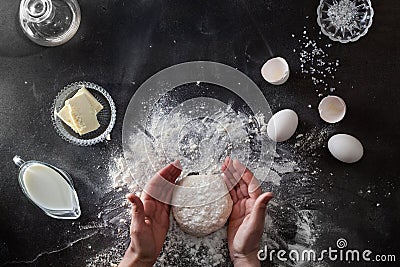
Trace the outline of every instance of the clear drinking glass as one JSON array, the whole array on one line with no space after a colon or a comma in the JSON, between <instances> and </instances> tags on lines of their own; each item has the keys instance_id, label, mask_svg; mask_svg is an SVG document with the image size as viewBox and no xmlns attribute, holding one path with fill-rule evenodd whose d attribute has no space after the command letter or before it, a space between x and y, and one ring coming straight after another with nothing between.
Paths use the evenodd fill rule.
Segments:
<instances>
[{"instance_id":1,"label":"clear drinking glass","mask_svg":"<svg viewBox=\"0 0 400 267\"><path fill-rule=\"evenodd\" d=\"M63 44L71 39L77 31L79 27L81 19L81 14L79 5L77 0L22 0L20 4L19 18L22 29L29 39L38 44L44 46L55 46Z\"/></svg>"}]
</instances>

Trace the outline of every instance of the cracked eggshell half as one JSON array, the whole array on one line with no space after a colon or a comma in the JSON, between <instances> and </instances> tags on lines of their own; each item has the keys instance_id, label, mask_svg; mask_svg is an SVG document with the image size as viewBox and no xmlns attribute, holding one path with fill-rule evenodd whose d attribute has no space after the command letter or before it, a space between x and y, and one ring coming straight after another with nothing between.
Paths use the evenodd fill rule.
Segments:
<instances>
[{"instance_id":1,"label":"cracked eggshell half","mask_svg":"<svg viewBox=\"0 0 400 267\"><path fill-rule=\"evenodd\" d=\"M360 141L354 137L350 135L346 134L337 134L333 136L328 140L328 148L331 154L337 159L343 162L348 163L353 163L358 161L362 158L364 150L362 145Z\"/></svg>"},{"instance_id":2,"label":"cracked eggshell half","mask_svg":"<svg viewBox=\"0 0 400 267\"><path fill-rule=\"evenodd\" d=\"M322 99L319 104L318 108L320 116L325 122L331 123L335 123L340 121L344 118L346 111L346 105L343 99L337 96L331 95Z\"/></svg>"},{"instance_id":3,"label":"cracked eggshell half","mask_svg":"<svg viewBox=\"0 0 400 267\"><path fill-rule=\"evenodd\" d=\"M270 119L267 126L267 133L270 138L271 139L276 142L282 142L288 140L295 132L297 128L298 124L298 117L296 113L292 110L288 109L284 109L274 114Z\"/></svg>"},{"instance_id":4,"label":"cracked eggshell half","mask_svg":"<svg viewBox=\"0 0 400 267\"><path fill-rule=\"evenodd\" d=\"M262 67L261 70L261 74L264 79L268 82L275 85L280 85L284 83L288 80L290 71L289 66L285 59L281 57L270 58Z\"/></svg>"}]
</instances>

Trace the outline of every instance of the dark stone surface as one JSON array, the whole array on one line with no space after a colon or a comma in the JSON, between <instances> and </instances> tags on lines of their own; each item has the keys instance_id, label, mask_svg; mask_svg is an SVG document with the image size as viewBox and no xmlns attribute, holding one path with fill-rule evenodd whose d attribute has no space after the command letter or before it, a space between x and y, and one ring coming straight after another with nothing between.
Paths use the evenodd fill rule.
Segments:
<instances>
[{"instance_id":1,"label":"dark stone surface","mask_svg":"<svg viewBox=\"0 0 400 267\"><path fill-rule=\"evenodd\" d=\"M224 63L237 68L256 82L269 102L273 111L288 107L298 111L300 122L298 132L305 133L315 127L324 126L315 108L319 100L310 79L305 79L301 73L298 53L292 51L299 48L298 38L292 38L291 34L300 35L305 25L311 36L318 37L319 28L316 22L317 1L288 0L284 1L259 0L255 1L151 1L81 0L82 23L75 37L65 45L54 48L38 47L25 38L17 24L18 0L2 0L0 6L0 165L0 263L31 260L42 251L58 249L66 245L80 230L70 221L56 220L48 217L30 203L20 190L17 179L18 171L12 162L12 157L17 154L28 160L33 159L51 163L69 172L73 176L83 212L79 224L95 220L107 175L107 166L111 153L121 149L121 135L124 112L134 91L150 76L163 68L186 61L207 60ZM318 187L325 189L321 197L330 205L318 206L335 227L325 229L320 238L321 247L332 245L344 232L352 248L369 249L377 253L395 254L400 261L399 249L400 159L398 151L400 147L399 84L400 33L399 26L400 2L396 0L372 1L375 12L373 25L367 35L355 43L345 44L334 43L328 55L341 60L335 77L342 82L336 85L336 93L344 98L348 106L348 113L343 121L334 126L334 131L350 133L360 139L365 149L365 156L359 163L348 165L336 161L324 147L315 152L319 155L318 166L322 171L318 177ZM117 121L110 142L88 147L78 147L67 143L58 136L51 124L50 110L54 97L63 86L78 80L92 81L107 89L117 105ZM81 266L102 247L111 241L97 236L59 252L43 256L32 264L14 264L18 266ZM264 61L273 55L286 57L292 70L289 81L284 86L274 87L264 82L259 72ZM358 190L371 188L371 194L360 194ZM295 141L291 140L281 148L292 146ZM322 37L321 43L331 43L327 37ZM344 263L331 264L340 267ZM88 243L94 246L88 250Z\"/></svg>"}]
</instances>

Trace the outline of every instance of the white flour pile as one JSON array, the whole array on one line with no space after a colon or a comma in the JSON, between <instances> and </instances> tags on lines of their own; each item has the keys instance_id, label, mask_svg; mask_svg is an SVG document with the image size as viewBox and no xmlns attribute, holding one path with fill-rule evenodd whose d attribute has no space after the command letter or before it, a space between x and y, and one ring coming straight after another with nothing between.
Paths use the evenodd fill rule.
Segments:
<instances>
[{"instance_id":1,"label":"white flour pile","mask_svg":"<svg viewBox=\"0 0 400 267\"><path fill-rule=\"evenodd\" d=\"M228 107L201 121L197 121L179 112L171 115L167 121L158 113L152 116L147 133L140 131L132 136L129 149L125 154L127 160L120 154L111 158L109 175L114 185L103 208L98 217L103 221L103 225L114 230L105 234L110 239L115 240L111 245L87 261L87 266L107 266L111 263L118 263L122 257L125 249L129 242L130 207L123 198L127 191L140 193L142 185L159 169L177 158L181 160L184 170L184 175L190 172L197 171L201 173L214 173L218 171L225 156L230 155L243 161L255 173L257 178L263 180L262 187L264 191L273 191L277 198L271 203L262 240L261 246L267 245L271 248L288 249L289 245L285 237L287 229L294 232L290 246L295 246L299 249L307 248L313 245L316 235L311 212L288 205L286 199L281 202L279 198L288 194L297 194L282 188L292 188L285 183L296 183L298 187L303 185L301 179L295 179L291 178L286 181L285 177L290 175L299 174L301 170L295 159L282 158L273 151L262 151L270 157L260 158L253 156L247 157L254 151L269 150L270 146L261 147L259 142L266 142L265 123L263 116L250 117L243 114L238 114ZM219 230L204 238L197 238L184 233L170 215L171 225L162 251L155 266L230 266L229 256L226 239L226 227ZM271 161L275 156L275 162Z\"/></svg>"},{"instance_id":2,"label":"white flour pile","mask_svg":"<svg viewBox=\"0 0 400 267\"><path fill-rule=\"evenodd\" d=\"M266 125L263 115L249 116L242 113L237 113L229 106L224 110L220 110L211 115L198 119L191 115L179 111L170 113L166 117L161 107L152 117L147 128L148 132L139 132L131 136L129 146L124 148L126 159L131 167L131 172L141 189L156 171L178 158L181 162L183 169L182 177L192 172L197 172L201 174L208 174L219 173L223 161L228 155L244 163L253 170L256 176L263 180L268 179L268 174L273 158L274 145L268 139L266 133ZM197 109L201 109L200 103Z\"/></svg>"}]
</instances>

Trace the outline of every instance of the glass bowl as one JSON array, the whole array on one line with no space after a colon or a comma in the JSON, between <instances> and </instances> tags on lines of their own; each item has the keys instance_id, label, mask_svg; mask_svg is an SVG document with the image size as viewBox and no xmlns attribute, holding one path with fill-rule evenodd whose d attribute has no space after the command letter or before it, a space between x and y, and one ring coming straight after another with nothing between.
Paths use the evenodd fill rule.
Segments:
<instances>
[{"instance_id":1,"label":"glass bowl","mask_svg":"<svg viewBox=\"0 0 400 267\"><path fill-rule=\"evenodd\" d=\"M370 0L321 0L317 10L317 23L321 28L322 32L332 40L343 43L354 42L356 41L367 33L369 28L372 24L374 12Z\"/></svg>"},{"instance_id":2,"label":"glass bowl","mask_svg":"<svg viewBox=\"0 0 400 267\"><path fill-rule=\"evenodd\" d=\"M59 92L54 101L52 108L52 122L58 134L65 140L73 144L81 146L89 146L104 141L111 132L114 126L116 118L116 110L114 102L111 97L105 89L93 83L81 81L82 82L76 82L66 86ZM99 122L100 126L97 130L88 133L81 136L75 132L56 115L64 105L66 100L72 97L83 86L103 105L103 109L96 115Z\"/></svg>"}]
</instances>

